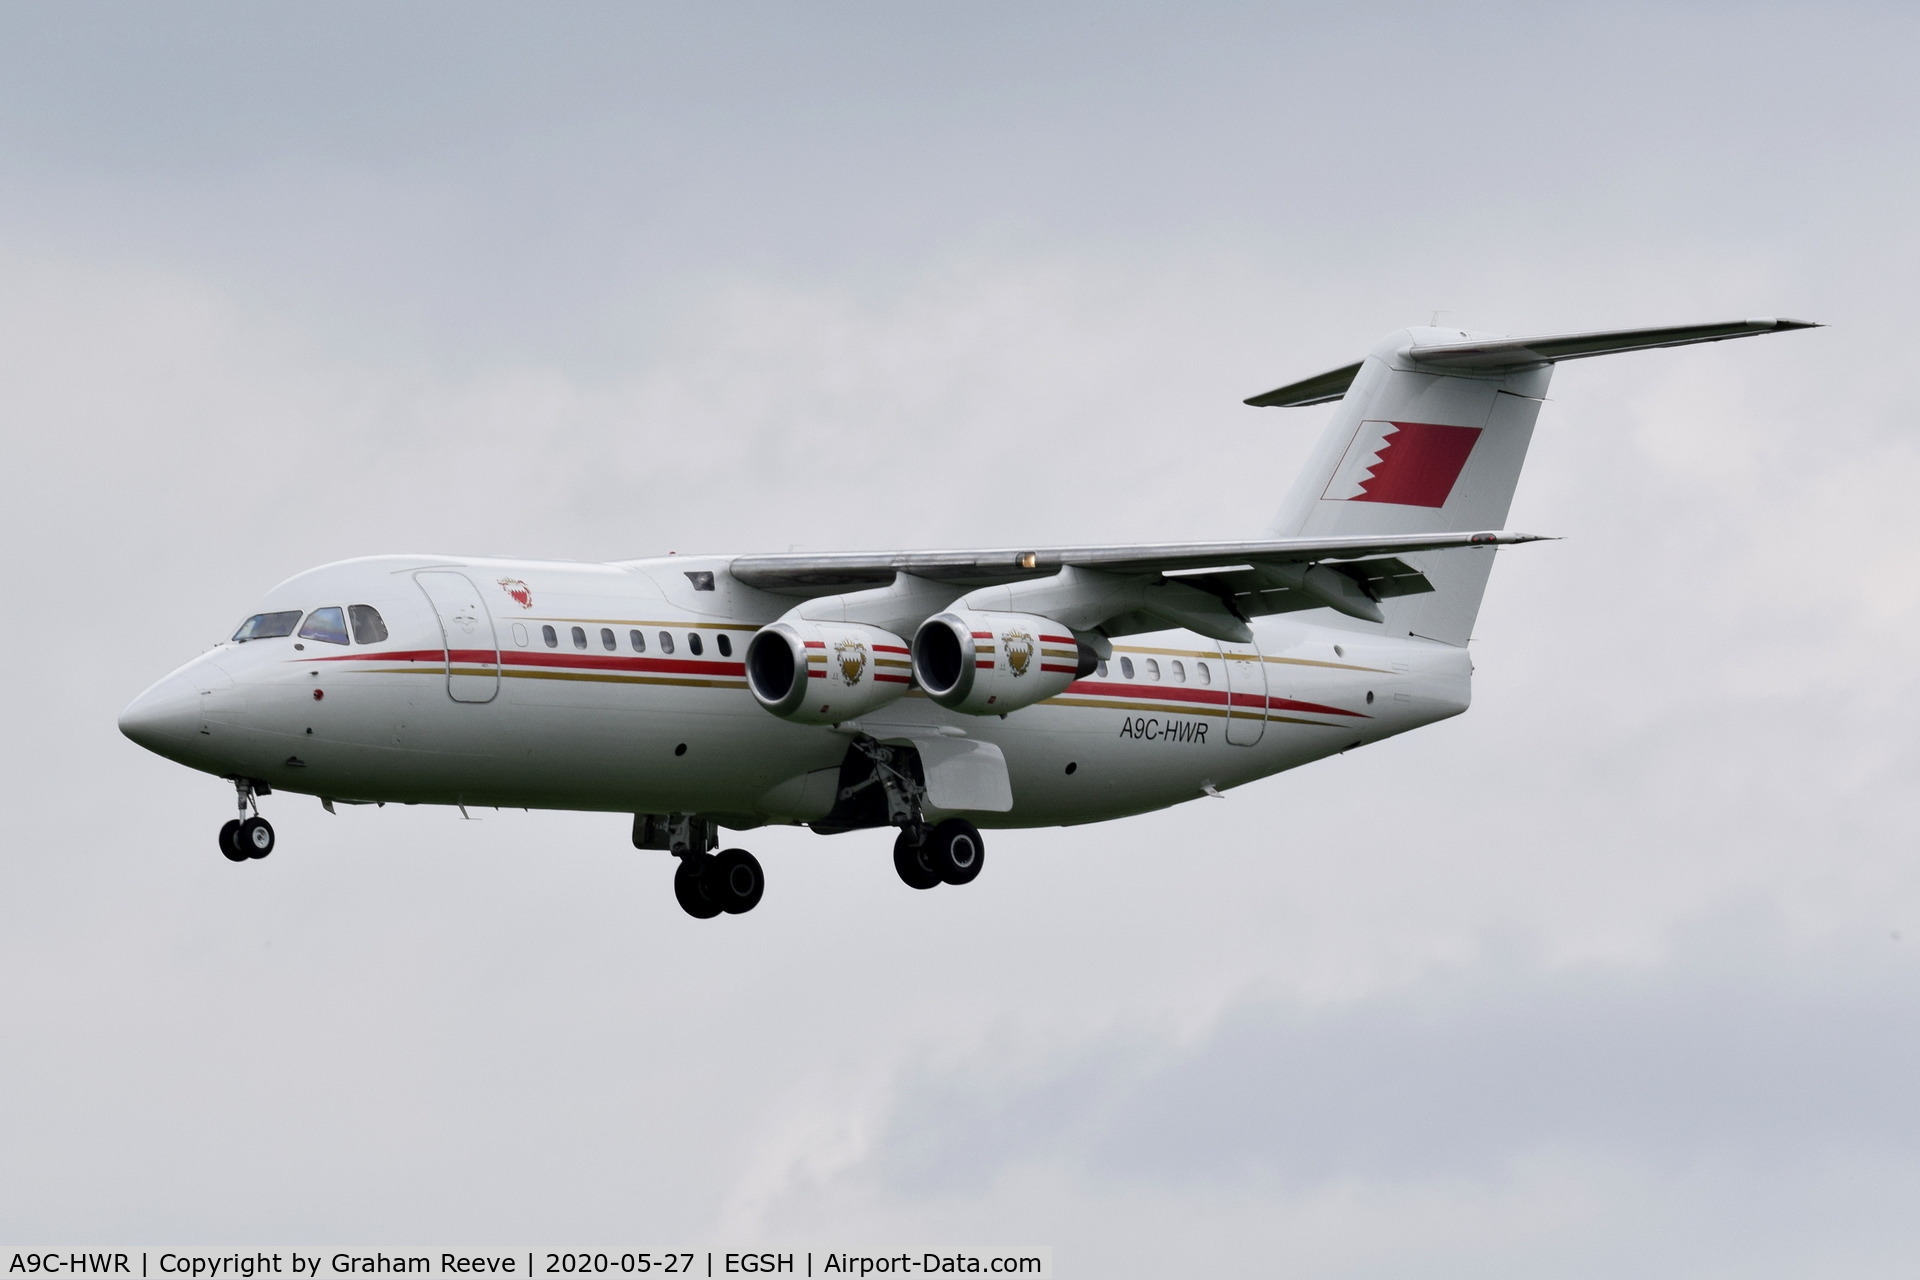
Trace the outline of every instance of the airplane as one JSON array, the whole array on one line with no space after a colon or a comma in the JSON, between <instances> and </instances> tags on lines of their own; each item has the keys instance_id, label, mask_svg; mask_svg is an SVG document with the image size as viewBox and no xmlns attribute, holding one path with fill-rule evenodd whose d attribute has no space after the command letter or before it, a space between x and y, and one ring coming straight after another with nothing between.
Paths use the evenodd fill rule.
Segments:
<instances>
[{"instance_id":1,"label":"airplane","mask_svg":"<svg viewBox=\"0 0 1920 1280\"><path fill-rule=\"evenodd\" d=\"M1555 363L1816 327L1811 321L1762 318L1715 324L1511 338L1426 326L1392 332L1359 361L1246 399L1251 407L1341 404L1262 540L817 554L680 555L599 564L435 555L381 555L322 565L275 586L231 637L141 692L118 719L133 743L234 786L238 813L219 830L219 851L235 863L267 857L276 838L257 801L278 791L318 796L324 807L395 803L632 813L632 845L673 855L676 902L699 920L752 911L765 891L762 864L720 834L785 823L825 834L893 828L896 875L914 890L969 884L984 867L982 831L1109 821L1198 799L1463 713L1470 703L1469 637L1498 549L1541 539L1502 530Z\"/></svg>"}]
</instances>

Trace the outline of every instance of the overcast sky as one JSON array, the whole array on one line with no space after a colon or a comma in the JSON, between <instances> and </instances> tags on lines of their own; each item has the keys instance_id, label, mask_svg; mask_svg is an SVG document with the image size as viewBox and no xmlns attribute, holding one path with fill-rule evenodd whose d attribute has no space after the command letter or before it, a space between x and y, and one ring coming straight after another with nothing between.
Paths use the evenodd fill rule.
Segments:
<instances>
[{"instance_id":1,"label":"overcast sky","mask_svg":"<svg viewBox=\"0 0 1920 1280\"><path fill-rule=\"evenodd\" d=\"M0 527L7 541L4 855L0 857L0 1242L1053 1247L1062 1276L1910 1276L1920 1261L1920 735L1914 362L1920 20L1909 6L359 5L55 4L0 8ZM1510 334L1787 314L1829 329L1562 367L1510 523L1567 539L1503 552L1476 632L1476 704L1467 717L1180 809L1107 826L996 834L976 885L922 896L896 882L884 834L751 833L770 891L751 917L695 923L673 905L667 857L632 851L619 816L343 810L275 795L275 857L234 868L213 847L232 792L122 740L114 716L147 683L225 636L274 582L316 563L385 550L565 557L1257 535L1331 410L1253 411L1240 398L1357 358L1384 332L1432 317Z\"/></svg>"}]
</instances>

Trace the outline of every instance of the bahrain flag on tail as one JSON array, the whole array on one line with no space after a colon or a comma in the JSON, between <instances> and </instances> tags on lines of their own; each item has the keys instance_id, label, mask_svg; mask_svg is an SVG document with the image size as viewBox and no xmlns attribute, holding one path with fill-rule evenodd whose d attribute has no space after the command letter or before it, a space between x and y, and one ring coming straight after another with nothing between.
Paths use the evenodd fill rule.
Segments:
<instances>
[{"instance_id":1,"label":"bahrain flag on tail","mask_svg":"<svg viewBox=\"0 0 1920 1280\"><path fill-rule=\"evenodd\" d=\"M1322 496L1324 500L1370 502L1434 508L1443 508L1480 435L1481 428L1426 423L1376 421L1362 421Z\"/></svg>"}]
</instances>

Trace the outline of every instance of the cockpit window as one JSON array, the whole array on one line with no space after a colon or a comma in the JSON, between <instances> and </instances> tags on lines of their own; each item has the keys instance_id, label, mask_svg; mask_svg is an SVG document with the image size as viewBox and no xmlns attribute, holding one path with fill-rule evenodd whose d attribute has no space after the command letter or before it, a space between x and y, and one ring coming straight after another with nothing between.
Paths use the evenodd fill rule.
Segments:
<instances>
[{"instance_id":1,"label":"cockpit window","mask_svg":"<svg viewBox=\"0 0 1920 1280\"><path fill-rule=\"evenodd\" d=\"M288 636L294 631L302 615L299 610L257 614L243 622L232 638L236 642Z\"/></svg>"},{"instance_id":2,"label":"cockpit window","mask_svg":"<svg viewBox=\"0 0 1920 1280\"><path fill-rule=\"evenodd\" d=\"M388 630L379 612L371 606L362 604L350 606L348 610L355 641L361 645L382 643L388 639Z\"/></svg>"},{"instance_id":3,"label":"cockpit window","mask_svg":"<svg viewBox=\"0 0 1920 1280\"><path fill-rule=\"evenodd\" d=\"M344 609L337 606L315 609L308 616L305 624L298 633L300 638L344 645L349 643Z\"/></svg>"}]
</instances>

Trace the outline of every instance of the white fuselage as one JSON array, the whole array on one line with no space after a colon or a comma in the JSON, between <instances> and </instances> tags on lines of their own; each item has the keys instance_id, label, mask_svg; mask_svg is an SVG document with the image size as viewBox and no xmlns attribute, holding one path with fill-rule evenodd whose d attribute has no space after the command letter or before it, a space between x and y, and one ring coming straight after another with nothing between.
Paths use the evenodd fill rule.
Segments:
<instances>
[{"instance_id":1,"label":"white fuselage","mask_svg":"<svg viewBox=\"0 0 1920 1280\"><path fill-rule=\"evenodd\" d=\"M749 638L796 601L733 582L724 557L677 557L599 565L394 555L342 562L303 573L272 590L264 611L371 605L385 621L383 642L342 644L290 636L219 645L160 681L129 708L122 722L142 744L196 769L344 802L408 802L714 816L729 826L819 821L834 806L837 772L855 730L878 737L963 736L994 744L1005 755L1013 808L969 814L980 826L1015 827L1093 822L1166 807L1461 713L1468 706L1471 664L1463 647L1311 624L1312 613L1255 619L1256 645L1225 645L1177 630L1127 637L1097 673L1075 681L1063 694L1001 717L952 713L913 689L857 724L809 727L767 712L748 691L742 660ZM417 574L456 571L475 585L480 615L449 624Z\"/></svg>"}]
</instances>

